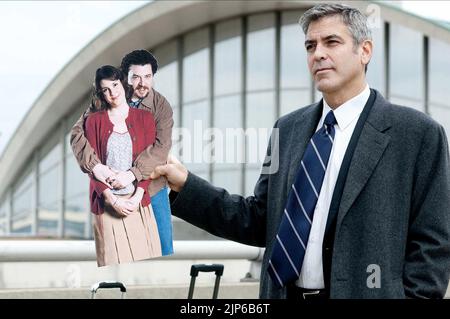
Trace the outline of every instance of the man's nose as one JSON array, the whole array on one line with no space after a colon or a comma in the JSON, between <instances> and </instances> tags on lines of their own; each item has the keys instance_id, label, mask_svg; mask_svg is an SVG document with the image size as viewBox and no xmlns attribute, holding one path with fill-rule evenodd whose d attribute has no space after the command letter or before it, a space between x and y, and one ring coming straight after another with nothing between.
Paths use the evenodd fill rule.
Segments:
<instances>
[{"instance_id":1,"label":"man's nose","mask_svg":"<svg viewBox=\"0 0 450 319\"><path fill-rule=\"evenodd\" d=\"M320 44L317 44L314 51L314 60L319 61L325 59L326 59L327 56L325 48Z\"/></svg>"}]
</instances>

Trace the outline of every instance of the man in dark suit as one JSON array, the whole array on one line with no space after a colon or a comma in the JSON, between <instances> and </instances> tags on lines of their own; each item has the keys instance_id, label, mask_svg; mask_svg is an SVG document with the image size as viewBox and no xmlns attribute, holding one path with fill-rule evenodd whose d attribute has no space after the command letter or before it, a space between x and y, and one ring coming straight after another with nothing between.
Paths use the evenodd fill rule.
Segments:
<instances>
[{"instance_id":1,"label":"man in dark suit","mask_svg":"<svg viewBox=\"0 0 450 319\"><path fill-rule=\"evenodd\" d=\"M357 10L340 4L321 4L305 12L300 21L306 36L305 44L309 68L318 90L323 93L322 101L295 111L279 119L274 126L279 142L269 144L267 156L278 156L278 171L260 175L252 196L244 198L212 185L191 173L179 161L156 167L153 177L166 176L172 189L171 204L173 214L216 235L242 243L266 248L262 265L260 294L261 298L443 298L448 284L450 267L450 174L448 146L444 129L428 116L412 109L391 104L367 85L365 73L372 54L372 42L365 15Z\"/></svg>"}]
</instances>

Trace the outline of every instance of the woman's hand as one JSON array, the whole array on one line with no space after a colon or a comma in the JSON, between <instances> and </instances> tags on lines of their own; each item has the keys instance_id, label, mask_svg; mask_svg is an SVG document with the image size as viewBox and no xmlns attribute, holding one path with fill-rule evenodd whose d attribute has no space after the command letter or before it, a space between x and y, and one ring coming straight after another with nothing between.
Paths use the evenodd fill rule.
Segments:
<instances>
[{"instance_id":1,"label":"woman's hand","mask_svg":"<svg viewBox=\"0 0 450 319\"><path fill-rule=\"evenodd\" d=\"M103 194L105 201L105 205L111 206L120 218L121 217L126 217L134 211L127 202L129 200L118 196L112 193L110 189L105 189L104 193Z\"/></svg>"},{"instance_id":2,"label":"woman's hand","mask_svg":"<svg viewBox=\"0 0 450 319\"><path fill-rule=\"evenodd\" d=\"M130 198L124 201L127 209L132 212L137 211L141 202L144 192L144 191L142 188L138 187L134 195Z\"/></svg>"},{"instance_id":3,"label":"woman's hand","mask_svg":"<svg viewBox=\"0 0 450 319\"><path fill-rule=\"evenodd\" d=\"M113 204L112 206L116 213L121 217L126 217L135 211L132 207L131 208L128 202L128 199L126 199L119 197L115 196L117 197L117 199Z\"/></svg>"},{"instance_id":4,"label":"woman's hand","mask_svg":"<svg viewBox=\"0 0 450 319\"><path fill-rule=\"evenodd\" d=\"M120 189L124 188L135 181L135 175L130 171L118 171L112 170L115 174L107 178L106 181L110 185L115 189Z\"/></svg>"}]
</instances>

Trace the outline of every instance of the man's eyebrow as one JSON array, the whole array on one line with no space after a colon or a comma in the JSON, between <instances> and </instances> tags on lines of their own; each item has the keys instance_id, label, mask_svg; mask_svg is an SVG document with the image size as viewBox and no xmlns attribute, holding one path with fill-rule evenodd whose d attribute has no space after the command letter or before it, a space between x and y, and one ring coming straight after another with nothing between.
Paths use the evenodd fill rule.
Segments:
<instances>
[{"instance_id":1,"label":"man's eyebrow","mask_svg":"<svg viewBox=\"0 0 450 319\"><path fill-rule=\"evenodd\" d=\"M342 40L343 38L336 34L332 34L330 35L325 37L324 40L326 40L337 39Z\"/></svg>"},{"instance_id":2,"label":"man's eyebrow","mask_svg":"<svg viewBox=\"0 0 450 319\"><path fill-rule=\"evenodd\" d=\"M327 36L323 38L321 38L325 41L335 39L337 39L342 41L343 39L342 37L336 34L332 34ZM315 40L306 40L305 42L305 46L309 45L310 44L314 44L318 42Z\"/></svg>"},{"instance_id":3,"label":"man's eyebrow","mask_svg":"<svg viewBox=\"0 0 450 319\"><path fill-rule=\"evenodd\" d=\"M304 44L305 44L306 47L307 45L316 43L318 41L312 40L306 40Z\"/></svg>"}]
</instances>

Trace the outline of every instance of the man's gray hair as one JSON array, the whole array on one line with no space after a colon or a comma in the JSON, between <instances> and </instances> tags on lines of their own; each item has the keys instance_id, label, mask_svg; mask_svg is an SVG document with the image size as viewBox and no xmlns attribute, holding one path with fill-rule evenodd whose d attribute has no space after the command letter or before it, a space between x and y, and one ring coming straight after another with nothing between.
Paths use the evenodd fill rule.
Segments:
<instances>
[{"instance_id":1,"label":"man's gray hair","mask_svg":"<svg viewBox=\"0 0 450 319\"><path fill-rule=\"evenodd\" d=\"M306 11L300 18L299 22L305 34L307 33L310 23L312 22L328 16L341 16L344 23L348 28L353 38L355 46L366 40L372 40L372 35L367 23L367 17L357 9L343 4L319 4Z\"/></svg>"}]
</instances>

